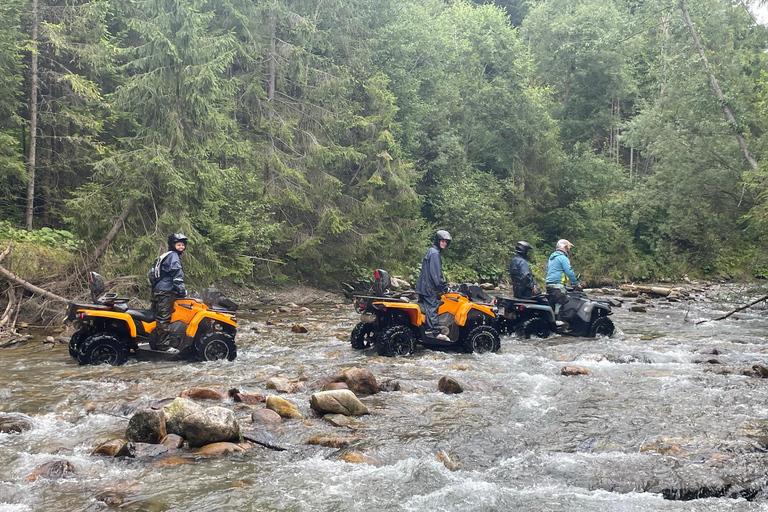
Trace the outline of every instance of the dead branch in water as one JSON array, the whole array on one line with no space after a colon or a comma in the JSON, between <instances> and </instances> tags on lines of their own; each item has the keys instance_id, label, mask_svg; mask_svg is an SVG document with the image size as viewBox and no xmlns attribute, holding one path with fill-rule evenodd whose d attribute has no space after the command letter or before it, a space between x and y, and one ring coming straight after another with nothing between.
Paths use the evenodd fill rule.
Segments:
<instances>
[{"instance_id":1,"label":"dead branch in water","mask_svg":"<svg viewBox=\"0 0 768 512\"><path fill-rule=\"evenodd\" d=\"M765 295L745 305L737 308L719 317L712 319L712 321L717 321L725 319L738 312L746 309L760 302L764 301L768 299L768 295ZM711 320L701 320L696 323L696 325L710 321Z\"/></svg>"}]
</instances>

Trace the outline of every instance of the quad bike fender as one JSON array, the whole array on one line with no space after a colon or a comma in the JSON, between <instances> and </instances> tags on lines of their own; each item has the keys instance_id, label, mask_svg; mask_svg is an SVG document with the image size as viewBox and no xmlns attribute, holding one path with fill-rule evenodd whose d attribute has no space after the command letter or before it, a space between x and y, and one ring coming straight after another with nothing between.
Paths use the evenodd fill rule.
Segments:
<instances>
[{"instance_id":1,"label":"quad bike fender","mask_svg":"<svg viewBox=\"0 0 768 512\"><path fill-rule=\"evenodd\" d=\"M189 323L186 329L186 335L194 339L198 331L199 325L203 320L209 319L214 322L219 322L231 326L234 330L238 326L234 315L224 314L207 310L203 310L198 312Z\"/></svg>"},{"instance_id":2,"label":"quad bike fender","mask_svg":"<svg viewBox=\"0 0 768 512\"><path fill-rule=\"evenodd\" d=\"M466 304L461 304L455 314L455 321L459 326L463 326L467 325L468 321L482 320L489 322L495 318L495 314L492 308L490 307L467 302Z\"/></svg>"},{"instance_id":3,"label":"quad bike fender","mask_svg":"<svg viewBox=\"0 0 768 512\"><path fill-rule=\"evenodd\" d=\"M129 314L112 311L103 311L90 310L81 312L84 314L83 319L84 320L88 318L103 318L122 321L126 324L131 338L136 338L137 334L137 328L133 318ZM145 330L146 331L146 324L144 324Z\"/></svg>"},{"instance_id":4,"label":"quad bike fender","mask_svg":"<svg viewBox=\"0 0 768 512\"><path fill-rule=\"evenodd\" d=\"M425 316L421 312L417 303L411 303L382 301L373 303L376 308L383 311L390 310L398 310L407 314L411 324L418 327L425 321Z\"/></svg>"},{"instance_id":5,"label":"quad bike fender","mask_svg":"<svg viewBox=\"0 0 768 512\"><path fill-rule=\"evenodd\" d=\"M611 309L595 301L591 301L585 303L580 306L577 315L580 319L589 324L592 320L602 316L606 316L612 314Z\"/></svg>"}]
</instances>

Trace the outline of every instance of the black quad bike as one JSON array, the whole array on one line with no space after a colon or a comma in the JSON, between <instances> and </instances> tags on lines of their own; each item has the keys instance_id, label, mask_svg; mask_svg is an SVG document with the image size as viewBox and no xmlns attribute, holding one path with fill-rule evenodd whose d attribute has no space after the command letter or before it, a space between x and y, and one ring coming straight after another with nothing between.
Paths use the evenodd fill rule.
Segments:
<instances>
[{"instance_id":1,"label":"black quad bike","mask_svg":"<svg viewBox=\"0 0 768 512\"><path fill-rule=\"evenodd\" d=\"M583 291L567 290L567 303L562 306L557 320L545 294L541 294L525 299L507 296L500 296L496 298L499 311L495 327L503 334L515 333L518 337L527 339L533 336L545 338L551 333L575 336L593 337L614 335L615 327L613 322L608 316L612 314L611 306L606 302L590 299Z\"/></svg>"},{"instance_id":2,"label":"black quad bike","mask_svg":"<svg viewBox=\"0 0 768 512\"><path fill-rule=\"evenodd\" d=\"M66 311L66 321L73 323L76 329L69 342L69 354L81 364L99 364L106 363L116 366L124 364L132 353L139 359L157 359L170 360L189 359L203 361L226 359L231 361L236 358L235 336L237 331L236 304L214 289L205 290L199 298L176 299L170 325L171 345L176 349L170 353L154 349L155 312L151 309L130 309L127 304L130 299L118 297L115 293L104 293L104 281L98 273L89 272L89 281L92 303L69 302Z\"/></svg>"},{"instance_id":3,"label":"black quad bike","mask_svg":"<svg viewBox=\"0 0 768 512\"><path fill-rule=\"evenodd\" d=\"M350 341L353 349L363 349L375 346L380 356L410 355L415 349L417 341L429 348L459 348L469 353L496 352L500 347L500 337L493 325L496 310L492 298L473 285L461 285L442 295L438 311L440 329L451 341L441 341L425 336L426 317L420 304L403 297L394 296L389 290L390 278L386 271L379 269L375 271L373 294L356 296L354 300L355 308L360 315L360 321L352 330Z\"/></svg>"}]
</instances>

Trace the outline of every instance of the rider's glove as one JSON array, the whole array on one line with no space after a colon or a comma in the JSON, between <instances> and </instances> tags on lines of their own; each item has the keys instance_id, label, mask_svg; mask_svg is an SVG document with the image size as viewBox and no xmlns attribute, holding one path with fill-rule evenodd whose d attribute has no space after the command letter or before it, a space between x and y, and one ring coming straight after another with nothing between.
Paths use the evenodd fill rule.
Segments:
<instances>
[{"instance_id":1,"label":"rider's glove","mask_svg":"<svg viewBox=\"0 0 768 512\"><path fill-rule=\"evenodd\" d=\"M184 286L182 285L179 289L178 293L177 294L178 298L183 298L187 297L187 292Z\"/></svg>"}]
</instances>

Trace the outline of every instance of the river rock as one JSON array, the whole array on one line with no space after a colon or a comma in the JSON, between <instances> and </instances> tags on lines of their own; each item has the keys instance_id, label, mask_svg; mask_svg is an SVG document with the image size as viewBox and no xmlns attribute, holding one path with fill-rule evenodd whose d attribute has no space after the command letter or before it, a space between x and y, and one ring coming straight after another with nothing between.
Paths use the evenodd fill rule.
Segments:
<instances>
[{"instance_id":1,"label":"river rock","mask_svg":"<svg viewBox=\"0 0 768 512\"><path fill-rule=\"evenodd\" d=\"M161 444L165 446L170 450L180 449L184 443L184 438L179 435L171 433L161 440Z\"/></svg>"},{"instance_id":2,"label":"river rock","mask_svg":"<svg viewBox=\"0 0 768 512\"><path fill-rule=\"evenodd\" d=\"M380 462L373 457L357 451L344 452L339 458L343 461L350 463L363 463L372 465L376 465Z\"/></svg>"},{"instance_id":3,"label":"river rock","mask_svg":"<svg viewBox=\"0 0 768 512\"><path fill-rule=\"evenodd\" d=\"M439 379L438 385L438 391L448 394L455 394L462 393L464 390L463 386L456 380L451 377L444 376Z\"/></svg>"},{"instance_id":4,"label":"river rock","mask_svg":"<svg viewBox=\"0 0 768 512\"><path fill-rule=\"evenodd\" d=\"M275 390L279 393L295 393L301 390L303 386L296 382L294 382L283 376L275 376L268 379L266 383L266 388Z\"/></svg>"},{"instance_id":5,"label":"river rock","mask_svg":"<svg viewBox=\"0 0 768 512\"><path fill-rule=\"evenodd\" d=\"M768 368L761 365L755 364L749 369L742 371L742 375L753 377L762 378L768 378Z\"/></svg>"},{"instance_id":6,"label":"river rock","mask_svg":"<svg viewBox=\"0 0 768 512\"><path fill-rule=\"evenodd\" d=\"M306 333L308 332L307 328L300 324L293 324L291 328L291 331L295 333Z\"/></svg>"},{"instance_id":7,"label":"river rock","mask_svg":"<svg viewBox=\"0 0 768 512\"><path fill-rule=\"evenodd\" d=\"M243 453L247 450L240 445L230 442L216 442L203 446L192 451L191 453L197 456L214 457L221 457L227 454L234 453Z\"/></svg>"},{"instance_id":8,"label":"river rock","mask_svg":"<svg viewBox=\"0 0 768 512\"><path fill-rule=\"evenodd\" d=\"M228 395L225 391L219 389L203 387L195 387L182 391L179 396L185 398L203 400L211 400L222 401L227 399Z\"/></svg>"},{"instance_id":9,"label":"river rock","mask_svg":"<svg viewBox=\"0 0 768 512\"><path fill-rule=\"evenodd\" d=\"M364 436L358 435L347 435L325 434L318 434L308 439L307 444L333 448L343 448L359 440L364 438Z\"/></svg>"},{"instance_id":10,"label":"river rock","mask_svg":"<svg viewBox=\"0 0 768 512\"><path fill-rule=\"evenodd\" d=\"M373 374L367 369L356 367L351 367L342 371L343 380L351 391L357 395L370 395L378 393L380 391L379 386Z\"/></svg>"},{"instance_id":11,"label":"river rock","mask_svg":"<svg viewBox=\"0 0 768 512\"><path fill-rule=\"evenodd\" d=\"M40 478L44 478L54 480L64 477L69 474L75 472L74 466L69 462L65 460L55 460L43 464L37 467L32 474L28 475L26 479L29 482L33 482Z\"/></svg>"},{"instance_id":12,"label":"river rock","mask_svg":"<svg viewBox=\"0 0 768 512\"><path fill-rule=\"evenodd\" d=\"M263 403L266 399L266 395L258 393L245 393L238 390L234 389L230 390L229 394L235 402L239 402L247 404L252 404Z\"/></svg>"},{"instance_id":13,"label":"river rock","mask_svg":"<svg viewBox=\"0 0 768 512\"><path fill-rule=\"evenodd\" d=\"M642 306L631 306L629 309L630 311L640 313L646 313L647 311L646 307Z\"/></svg>"},{"instance_id":14,"label":"river rock","mask_svg":"<svg viewBox=\"0 0 768 512\"><path fill-rule=\"evenodd\" d=\"M31 417L20 413L0 413L0 433L19 433L33 429L34 425Z\"/></svg>"},{"instance_id":15,"label":"river rock","mask_svg":"<svg viewBox=\"0 0 768 512\"><path fill-rule=\"evenodd\" d=\"M560 371L561 375L571 376L580 375L589 375L591 374L590 370L584 367L574 366L563 366Z\"/></svg>"},{"instance_id":16,"label":"river rock","mask_svg":"<svg viewBox=\"0 0 768 512\"><path fill-rule=\"evenodd\" d=\"M325 414L322 419L326 422L336 427L345 427L354 430L369 428L366 424L359 420L342 414Z\"/></svg>"},{"instance_id":17,"label":"river rock","mask_svg":"<svg viewBox=\"0 0 768 512\"><path fill-rule=\"evenodd\" d=\"M291 402L275 395L270 395L266 401L266 407L275 412L283 418L296 419L303 419L303 415L299 411L297 406Z\"/></svg>"},{"instance_id":18,"label":"river rock","mask_svg":"<svg viewBox=\"0 0 768 512\"><path fill-rule=\"evenodd\" d=\"M176 434L183 437L185 436L182 426L183 420L188 416L203 410L203 407L192 400L187 398L178 397L171 403L166 405L163 410L166 417L166 426L168 434Z\"/></svg>"},{"instance_id":19,"label":"river rock","mask_svg":"<svg viewBox=\"0 0 768 512\"><path fill-rule=\"evenodd\" d=\"M322 386L321 391L328 391L344 389L349 389L348 385L344 382L331 382Z\"/></svg>"},{"instance_id":20,"label":"river rock","mask_svg":"<svg viewBox=\"0 0 768 512\"><path fill-rule=\"evenodd\" d=\"M185 417L182 421L182 430L191 447L198 447L213 443L227 441L240 441L240 428L233 411L222 407L215 406L207 409L202 410Z\"/></svg>"},{"instance_id":21,"label":"river rock","mask_svg":"<svg viewBox=\"0 0 768 512\"><path fill-rule=\"evenodd\" d=\"M395 379L388 379L379 385L381 392L389 392L400 391L401 387L399 381Z\"/></svg>"},{"instance_id":22,"label":"river rock","mask_svg":"<svg viewBox=\"0 0 768 512\"><path fill-rule=\"evenodd\" d=\"M461 465L457 456L454 454L442 450L435 453L437 460L443 463L446 468L451 471L456 471L460 469Z\"/></svg>"},{"instance_id":23,"label":"river rock","mask_svg":"<svg viewBox=\"0 0 768 512\"><path fill-rule=\"evenodd\" d=\"M252 412L251 418L254 423L266 424L279 423L282 421L282 417L276 412L270 409L262 408L263 409L258 409Z\"/></svg>"},{"instance_id":24,"label":"river rock","mask_svg":"<svg viewBox=\"0 0 768 512\"><path fill-rule=\"evenodd\" d=\"M100 445L91 452L91 455L105 455L109 457L123 457L121 456L133 457L135 453L134 444L124 439L114 439L105 442Z\"/></svg>"},{"instance_id":25,"label":"river rock","mask_svg":"<svg viewBox=\"0 0 768 512\"><path fill-rule=\"evenodd\" d=\"M135 458L140 459L155 458L167 453L169 448L163 444L135 443L135 450L134 454Z\"/></svg>"},{"instance_id":26,"label":"river rock","mask_svg":"<svg viewBox=\"0 0 768 512\"><path fill-rule=\"evenodd\" d=\"M312 394L310 398L310 405L313 410L322 413L336 413L351 416L369 414L367 407L363 404L359 400L352 391L346 390L336 390L334 391L323 391Z\"/></svg>"},{"instance_id":27,"label":"river rock","mask_svg":"<svg viewBox=\"0 0 768 512\"><path fill-rule=\"evenodd\" d=\"M162 410L143 409L136 412L130 419L126 432L126 438L135 443L145 443L156 444L167 435L165 416Z\"/></svg>"}]
</instances>

